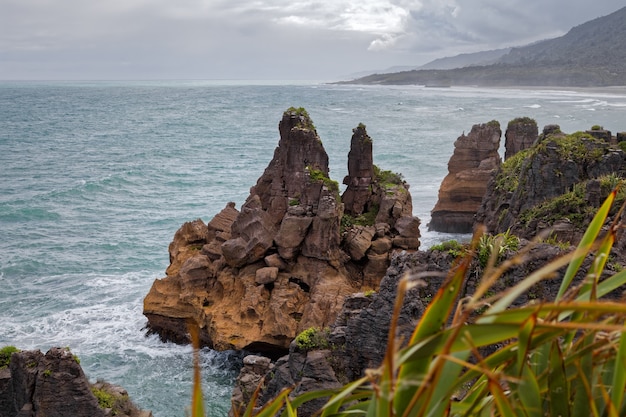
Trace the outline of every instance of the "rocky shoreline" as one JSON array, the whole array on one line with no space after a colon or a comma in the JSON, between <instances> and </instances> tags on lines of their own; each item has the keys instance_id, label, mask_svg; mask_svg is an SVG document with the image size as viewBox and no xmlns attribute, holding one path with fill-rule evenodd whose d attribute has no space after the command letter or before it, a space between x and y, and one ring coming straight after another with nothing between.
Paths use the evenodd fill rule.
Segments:
<instances>
[{"instance_id":1,"label":"rocky shoreline","mask_svg":"<svg viewBox=\"0 0 626 417\"><path fill-rule=\"evenodd\" d=\"M294 395L311 390L338 387L363 375L366 369L378 367L384 351L397 280L405 274L419 275L426 285L411 290L400 318L400 340L408 336L453 263L455 250L419 250L419 219L412 216L411 196L401 176L373 165L372 142L363 124L354 129L348 161L349 175L343 180L347 190L339 197L338 184L328 177L328 157L305 109L287 109L279 125L280 141L271 161L239 212L231 202L206 225L200 219L181 226L169 248L171 263L165 278L155 281L143 304L149 331L166 340L187 343L187 323L191 321L201 329L203 344L216 349L235 349L249 352L233 392L233 405L245 406L260 382L264 380L259 405L272 398L285 387L295 387ZM482 223L489 234L511 234L524 247L536 234L552 230L545 243L535 245L526 261L503 276L508 286L566 251L581 237L584 222L626 173L626 155L622 148L626 137L595 126L591 130L566 136L557 125L546 126L540 135L535 120L520 117L506 126L504 162L499 153L502 130L496 121L473 126L469 134L459 136L428 227L441 232L469 233ZM585 188L581 200L586 207L569 207L551 217L535 208L576 188ZM519 303L554 298L559 280L535 286ZM477 260L464 290L470 294L483 266ZM614 268L623 266L622 245L616 244ZM306 404L299 415L311 415L320 404Z\"/></svg>"},{"instance_id":2,"label":"rocky shoreline","mask_svg":"<svg viewBox=\"0 0 626 417\"><path fill-rule=\"evenodd\" d=\"M398 322L398 341L406 340L464 248L460 242L447 242L427 250L420 250L420 220L414 216L411 195L402 175L375 166L371 139L362 123L354 128L348 158L348 174L342 181L347 187L341 196L338 183L329 177L328 156L309 116L302 107L285 110L279 125L280 140L270 163L254 185L240 211L230 202L207 223L199 219L183 224L169 246L170 262L164 278L155 280L143 303L148 332L158 334L162 340L189 344L188 325L199 327L201 344L218 350L236 349L247 353L231 399L235 408L245 407L260 384L259 406L275 397L284 387L294 388L293 395L319 389L337 388L364 375L366 370L378 367L386 349L388 333L398 282L404 276L418 277L420 283L407 293ZM624 182L626 175L626 135L595 126L588 131L565 135L556 124L544 127L540 135L535 120L518 117L507 124L503 157L500 152L502 129L497 121L475 125L457 139L428 228L442 232L469 233L483 226L489 239L511 239L512 245L503 247L499 260L514 256L519 249L532 245L523 261L503 274L495 288L511 286L535 270L568 251L580 238L587 222L611 190ZM123 389L100 381L89 385L76 358L68 349L54 348L44 355L40 351L13 352L9 366L0 369L0 417L57 415L90 416L124 415L135 417L152 415L135 407ZM541 281L515 302L521 304L553 299L561 281ZM604 274L609 275L626 265L621 229ZM480 253L473 262L462 294L472 293L486 264ZM304 404L297 412L303 416L313 415L323 400ZM626 191L619 192L617 205L626 200ZM585 263L577 279L590 267ZM539 234L544 240L529 242Z\"/></svg>"}]
</instances>

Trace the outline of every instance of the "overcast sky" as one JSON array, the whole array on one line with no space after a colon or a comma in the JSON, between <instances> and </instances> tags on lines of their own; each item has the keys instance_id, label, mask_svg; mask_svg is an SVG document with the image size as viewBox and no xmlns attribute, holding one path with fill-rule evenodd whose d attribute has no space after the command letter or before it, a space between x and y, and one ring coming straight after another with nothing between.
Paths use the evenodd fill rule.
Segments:
<instances>
[{"instance_id":1,"label":"overcast sky","mask_svg":"<svg viewBox=\"0 0 626 417\"><path fill-rule=\"evenodd\" d=\"M335 80L366 70L384 69L399 65L420 65L439 57L524 44L563 35L572 27L613 12L624 6L623 0L244 0L0 0L0 79L63 79L67 80L106 79L222 79Z\"/></svg>"}]
</instances>

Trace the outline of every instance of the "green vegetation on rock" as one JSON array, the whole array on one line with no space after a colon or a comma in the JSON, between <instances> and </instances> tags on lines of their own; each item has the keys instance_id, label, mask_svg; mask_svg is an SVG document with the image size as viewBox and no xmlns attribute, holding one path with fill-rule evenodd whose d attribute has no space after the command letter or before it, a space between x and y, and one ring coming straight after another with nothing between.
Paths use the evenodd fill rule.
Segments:
<instances>
[{"instance_id":1,"label":"green vegetation on rock","mask_svg":"<svg viewBox=\"0 0 626 417\"><path fill-rule=\"evenodd\" d=\"M360 215L355 217L348 214L344 214L341 219L341 230L343 231L348 229L354 226L374 226L376 218L379 210L379 206L372 204L368 211Z\"/></svg>"},{"instance_id":2,"label":"green vegetation on rock","mask_svg":"<svg viewBox=\"0 0 626 417\"><path fill-rule=\"evenodd\" d=\"M304 128L311 130L315 130L315 127L308 113L305 108L301 107L296 108L292 106L293 107L288 108L285 113L292 114L298 116L300 121L298 124L299 127Z\"/></svg>"},{"instance_id":3,"label":"green vegetation on rock","mask_svg":"<svg viewBox=\"0 0 626 417\"><path fill-rule=\"evenodd\" d=\"M434 251L446 252L453 257L456 258L464 254L467 249L467 245L462 244L455 240L448 240L450 241L445 241L439 244L433 245L430 249Z\"/></svg>"},{"instance_id":4,"label":"green vegetation on rock","mask_svg":"<svg viewBox=\"0 0 626 417\"><path fill-rule=\"evenodd\" d=\"M115 401L115 397L110 393L104 390L95 387L91 387L92 392L98 401L99 407L105 409L109 408L113 408Z\"/></svg>"},{"instance_id":5,"label":"green vegetation on rock","mask_svg":"<svg viewBox=\"0 0 626 417\"><path fill-rule=\"evenodd\" d=\"M338 182L331 179L323 172L319 170L313 169L307 166L307 170L309 174L309 178L314 182L321 182L331 191L338 193L339 191L339 186Z\"/></svg>"},{"instance_id":6,"label":"green vegetation on rock","mask_svg":"<svg viewBox=\"0 0 626 417\"><path fill-rule=\"evenodd\" d=\"M329 337L330 333L330 329L326 328L322 329L318 327L311 327L301 332L295 339L296 346L300 349L306 351L320 349L326 349L330 347Z\"/></svg>"},{"instance_id":7,"label":"green vegetation on rock","mask_svg":"<svg viewBox=\"0 0 626 417\"><path fill-rule=\"evenodd\" d=\"M391 187L404 184L403 174L393 172L389 170L381 170L377 165L373 165L374 175L374 179L381 187L386 188L391 188Z\"/></svg>"},{"instance_id":8,"label":"green vegetation on rock","mask_svg":"<svg viewBox=\"0 0 626 417\"><path fill-rule=\"evenodd\" d=\"M523 163L532 151L532 147L521 151L508 158L502 163L495 179L496 189L497 190L505 192L514 192L519 186L519 180L521 175Z\"/></svg>"},{"instance_id":9,"label":"green vegetation on rock","mask_svg":"<svg viewBox=\"0 0 626 417\"><path fill-rule=\"evenodd\" d=\"M537 123L533 118L527 117L518 117L508 122L507 129L516 124L528 124L537 125Z\"/></svg>"},{"instance_id":10,"label":"green vegetation on rock","mask_svg":"<svg viewBox=\"0 0 626 417\"><path fill-rule=\"evenodd\" d=\"M1 369L8 366L10 362L11 355L14 353L20 351L14 346L12 346L8 345L10 346L5 346L1 348L0 349L0 369Z\"/></svg>"}]
</instances>

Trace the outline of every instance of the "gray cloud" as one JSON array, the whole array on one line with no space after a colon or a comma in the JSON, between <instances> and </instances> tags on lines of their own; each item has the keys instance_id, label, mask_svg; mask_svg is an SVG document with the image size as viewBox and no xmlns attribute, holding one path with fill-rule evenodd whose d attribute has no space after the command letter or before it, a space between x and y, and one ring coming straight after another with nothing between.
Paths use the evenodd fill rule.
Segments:
<instances>
[{"instance_id":1,"label":"gray cloud","mask_svg":"<svg viewBox=\"0 0 626 417\"><path fill-rule=\"evenodd\" d=\"M232 78L329 79L361 70L386 68L393 65L419 65L435 58L454 54L523 44L563 34L571 27L612 12L623 6L623 0L605 0L600 4L583 0L465 0L259 0L255 1L233 0L110 0L105 2L30 0L0 0L0 79Z\"/></svg>"}]
</instances>

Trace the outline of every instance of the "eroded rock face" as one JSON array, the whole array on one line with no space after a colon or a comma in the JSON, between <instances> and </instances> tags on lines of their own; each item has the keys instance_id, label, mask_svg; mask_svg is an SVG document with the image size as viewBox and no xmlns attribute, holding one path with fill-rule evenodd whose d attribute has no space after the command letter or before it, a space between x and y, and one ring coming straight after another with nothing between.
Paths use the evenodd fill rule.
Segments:
<instances>
[{"instance_id":1,"label":"eroded rock face","mask_svg":"<svg viewBox=\"0 0 626 417\"><path fill-rule=\"evenodd\" d=\"M45 355L39 351L21 351L13 354L8 367L0 370L0 417L60 417L64 416L83 417L106 417L112 415L136 417L152 417L152 412L140 410L128 400L126 391L119 387L100 382L97 389L106 389L107 393L121 392L126 393L124 405L114 409L104 409L100 407L89 383L76 359L68 349L60 348L52 348Z\"/></svg>"},{"instance_id":2,"label":"eroded rock face","mask_svg":"<svg viewBox=\"0 0 626 417\"><path fill-rule=\"evenodd\" d=\"M285 388L296 387L298 394L317 389L333 388L338 384L343 385L364 376L367 369L377 369L383 360L387 347L387 342L399 281L407 276L412 277L419 276L420 284L410 287L405 297L397 322L396 342L399 348L406 344L430 302L442 286L455 261L454 257L444 251L431 250L400 254L394 256L377 293L366 295L362 293L347 297L335 322L328 331L327 346L307 351L300 350L294 342L290 347L289 354L268 365L266 373L255 377L258 382L264 377L259 407L278 395ZM533 244L522 261L506 271L494 285L493 291L499 292L524 280L533 272L567 252L561 248L547 244ZM538 282L512 303L516 306L525 305L532 301L536 302L554 300L562 281L557 278ZM481 268L475 259L471 265L459 298L472 294L478 286ZM325 402L317 401L298 411L298 416L313 416ZM574 283L581 283L593 261L588 257L583 263L580 271L574 279ZM497 346L481 348L484 357L496 350ZM618 300L622 295L621 289L614 292L613 296ZM521 241L521 247L528 245L529 241ZM565 271L565 266L557 273L562 275ZM509 252L506 256L514 256Z\"/></svg>"},{"instance_id":3,"label":"eroded rock face","mask_svg":"<svg viewBox=\"0 0 626 417\"><path fill-rule=\"evenodd\" d=\"M302 330L312 326L325 327L333 322L346 296L362 289L376 289L389 263L390 254L399 249L414 251L419 248L419 219L412 216L412 204L407 184L397 175L375 176L371 153L371 140L362 125L355 129L350 154L349 182L356 185L348 190L351 214L344 215L344 204L340 198L337 183L328 178L328 157L308 115L301 109L289 109L279 123L280 141L269 164L239 211L230 203L206 225L201 220L185 223L176 234L169 248L171 264L166 271L167 277L155 281L144 301L144 313L148 319L148 328L166 340L187 343L187 325L200 326L202 343L217 349L244 349L276 357L286 352L292 339Z\"/></svg>"},{"instance_id":4,"label":"eroded rock face","mask_svg":"<svg viewBox=\"0 0 626 417\"><path fill-rule=\"evenodd\" d=\"M554 219L532 216L532 210L548 201L580 187L584 196L580 197L591 207L599 207L612 186L606 185L603 190L599 178L609 175L623 177L626 172L626 154L620 149L612 147L608 141L577 135L565 135L557 125L547 125L533 147L527 150L523 160L505 162L495 173L487 188L482 204L476 215L476 222L484 224L490 233L500 233L509 230L520 237L533 238L544 230L552 228L555 236L563 242L574 242L579 240L589 219L584 219L576 224L572 220L583 215L575 204L562 204L553 209Z\"/></svg>"},{"instance_id":5,"label":"eroded rock face","mask_svg":"<svg viewBox=\"0 0 626 417\"><path fill-rule=\"evenodd\" d=\"M480 206L492 173L502 163L498 151L501 134L499 122L493 121L485 124L474 125L468 135L463 134L456 140L454 152L448 163L448 174L444 179L440 187L438 200L431 213L431 221L428 229L444 232L457 233L471 233L474 222L474 217Z\"/></svg>"}]
</instances>

